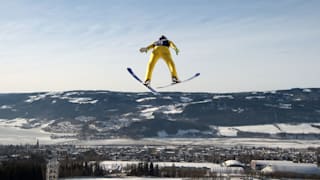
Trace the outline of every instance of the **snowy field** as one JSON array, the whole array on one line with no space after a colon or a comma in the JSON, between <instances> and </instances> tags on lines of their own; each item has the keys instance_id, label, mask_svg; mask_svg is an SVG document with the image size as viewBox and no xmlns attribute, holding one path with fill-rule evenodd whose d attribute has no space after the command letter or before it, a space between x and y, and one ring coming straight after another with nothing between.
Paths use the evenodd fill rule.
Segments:
<instances>
[{"instance_id":1,"label":"snowy field","mask_svg":"<svg viewBox=\"0 0 320 180\"><path fill-rule=\"evenodd\" d=\"M62 143L80 145L94 146L105 145L120 145L118 146L127 145L191 145L203 145L226 146L233 146L240 145L245 146L268 147L296 148L316 147L320 147L320 140L288 140L272 139L250 138L146 138L137 140L131 139L116 139L94 140L85 140L87 141L72 139L65 139L61 138L57 139L50 139L52 134L41 130L41 128L23 129L18 127L8 126L0 126L0 144L6 145L11 144L35 144L39 140L41 144L58 144Z\"/></svg>"},{"instance_id":2,"label":"snowy field","mask_svg":"<svg viewBox=\"0 0 320 180\"><path fill-rule=\"evenodd\" d=\"M36 144L36 143L38 139L41 144L54 144L64 142L72 140L70 139L63 139L65 138L53 139L51 137L52 133L45 132L40 129L41 128L26 129L22 129L14 127L1 127L0 125L0 144L3 145L7 145L11 144L16 145L32 144Z\"/></svg>"},{"instance_id":3,"label":"snowy field","mask_svg":"<svg viewBox=\"0 0 320 180\"><path fill-rule=\"evenodd\" d=\"M26 129L21 127L25 126L28 122L32 121L32 119L28 119L18 118L16 119L10 120L6 120L0 119L0 144L3 145L14 144L12 145L29 144L36 144L36 143L38 139L41 144L54 144L72 140L76 140L74 139L63 139L65 138L53 139L52 140L51 135L60 135L60 136L64 135L69 136L74 134L51 133L43 131L42 128L46 127L49 124L44 124L37 126L39 127L30 128Z\"/></svg>"},{"instance_id":4,"label":"snowy field","mask_svg":"<svg viewBox=\"0 0 320 180\"><path fill-rule=\"evenodd\" d=\"M320 126L320 123L310 123L290 124L286 124L278 123L280 124L275 124L257 125L243 126L223 127L211 127L218 130L219 134L223 136L232 137L236 136L238 131L248 132L259 133L273 134L282 133L289 133L304 134L308 134L312 133L316 134L320 134L320 129L314 126Z\"/></svg>"},{"instance_id":5,"label":"snowy field","mask_svg":"<svg viewBox=\"0 0 320 180\"><path fill-rule=\"evenodd\" d=\"M11 144L35 144L39 140L40 144L58 144L62 143L80 145L96 146L101 145L120 145L118 146L127 145L203 145L226 146L233 146L238 145L245 146L268 147L295 148L320 147L320 140L292 140L288 139L284 140L280 139L252 138L236 138L237 131L255 132L275 134L280 132L295 133L304 133L306 134L311 133L320 134L320 128L319 130L320 123L312 123L293 124L274 124L264 125L246 126L224 127L212 127L219 131L220 136L226 136L223 138L146 138L137 140L131 139L116 139L94 140L88 140L84 141L70 138L64 138L52 139L51 135L60 136L71 136L76 135L71 133L51 133L43 131L42 129L52 122L44 124L39 124L35 123L36 126L27 128L22 128L29 124L32 124L33 119L28 119L19 118L11 120L6 120L0 119L0 144L6 145Z\"/></svg>"}]
</instances>

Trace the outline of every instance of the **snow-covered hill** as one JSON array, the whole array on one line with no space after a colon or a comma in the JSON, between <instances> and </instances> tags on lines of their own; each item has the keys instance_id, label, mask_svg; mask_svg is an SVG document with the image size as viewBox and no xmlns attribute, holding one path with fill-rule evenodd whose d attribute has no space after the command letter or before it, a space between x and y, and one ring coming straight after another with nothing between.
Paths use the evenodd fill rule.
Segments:
<instances>
[{"instance_id":1,"label":"snow-covered hill","mask_svg":"<svg viewBox=\"0 0 320 180\"><path fill-rule=\"evenodd\" d=\"M320 139L320 89L313 88L311 89L295 89L264 92L224 93L219 94L213 93L164 93L160 96L154 96L149 93L134 93L103 91L80 91L9 94L0 94L0 128L20 128L26 130L33 130L38 129L56 139L62 138L91 139L119 138L166 137L251 137L303 139Z\"/></svg>"}]
</instances>

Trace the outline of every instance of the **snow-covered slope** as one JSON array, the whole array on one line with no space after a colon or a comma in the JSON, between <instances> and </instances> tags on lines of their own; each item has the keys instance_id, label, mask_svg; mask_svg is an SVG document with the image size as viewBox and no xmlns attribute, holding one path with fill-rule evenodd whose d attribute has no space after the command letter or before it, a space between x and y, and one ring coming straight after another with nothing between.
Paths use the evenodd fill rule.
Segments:
<instances>
[{"instance_id":1,"label":"snow-covered slope","mask_svg":"<svg viewBox=\"0 0 320 180\"><path fill-rule=\"evenodd\" d=\"M103 91L84 91L50 92L14 94L0 94L0 127L7 128L18 128L26 130L39 129L44 132L55 134L53 137L61 137L57 134L72 134L72 138L84 139L93 138L103 139L107 138L132 137L136 138L145 137L252 137L312 139L320 139L320 89L313 88L311 89L296 89L262 92L226 93L164 93L160 96L154 96L149 93L134 93Z\"/></svg>"}]
</instances>

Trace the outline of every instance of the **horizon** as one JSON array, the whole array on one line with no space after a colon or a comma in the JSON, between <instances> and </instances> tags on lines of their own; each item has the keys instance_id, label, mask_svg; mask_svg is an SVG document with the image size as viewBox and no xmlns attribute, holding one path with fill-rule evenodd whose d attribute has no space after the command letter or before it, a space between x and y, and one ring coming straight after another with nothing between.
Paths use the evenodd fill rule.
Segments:
<instances>
[{"instance_id":1,"label":"horizon","mask_svg":"<svg viewBox=\"0 0 320 180\"><path fill-rule=\"evenodd\" d=\"M63 0L58 2L48 1L27 0L23 1L2 2L0 8L0 75L0 93L39 92L56 92L63 91L104 89L108 91L129 92L148 92L145 88L135 81L126 70L127 66L133 68L139 77L144 78L145 71L150 54L139 53L139 48L144 47L157 40L160 35L164 34L177 45L181 53L177 56L171 51L180 79L185 79L200 71L200 77L189 82L165 89L159 92L197 92L211 93L256 92L278 90L283 89L320 87L319 76L320 58L320 25L318 21L320 17L319 7L320 1L314 0L253 1L255 0L235 1L187 0L182 3L167 0L159 2L139 1L130 0L118 1L114 0L108 1L95 0L91 1L71 1ZM154 70L152 82L153 87L170 83L170 77L168 69L163 61L159 60Z\"/></svg>"},{"instance_id":2,"label":"horizon","mask_svg":"<svg viewBox=\"0 0 320 180\"><path fill-rule=\"evenodd\" d=\"M75 89L73 90L69 89L71 90L55 91L26 91L6 92L0 92L0 94L23 94L42 93L56 93L75 92L85 91L90 92L106 92L133 93L148 93L152 94L151 92L147 90L143 91L121 91L113 90L93 89ZM171 93L191 93L216 94L229 94L248 93L265 93L277 91L282 91L298 89L304 90L307 89L320 89L320 87L303 88L301 87L292 87L294 88L280 89L275 89L259 91L253 91L255 90L249 91L245 91L221 92L213 92L199 91L195 92L191 91L160 91L160 94ZM156 96L158 95L153 95Z\"/></svg>"}]
</instances>

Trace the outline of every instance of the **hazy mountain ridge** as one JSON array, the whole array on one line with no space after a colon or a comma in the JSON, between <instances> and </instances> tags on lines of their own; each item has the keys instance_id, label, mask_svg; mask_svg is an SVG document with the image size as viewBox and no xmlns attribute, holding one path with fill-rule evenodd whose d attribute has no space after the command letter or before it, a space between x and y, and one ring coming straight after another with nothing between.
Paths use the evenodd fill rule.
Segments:
<instances>
[{"instance_id":1,"label":"hazy mountain ridge","mask_svg":"<svg viewBox=\"0 0 320 180\"><path fill-rule=\"evenodd\" d=\"M313 88L309 89L296 89L262 92L222 93L191 93L169 92L163 93L159 96L153 96L149 93L135 93L104 91L80 91L28 93L0 94L0 126L16 126L24 128L31 128L40 127L46 131L60 133L77 133L80 138L145 137L215 137L226 136L225 131L232 132L241 137L251 137L304 138L320 138L320 88ZM268 133L240 127L249 125L270 125L262 127L274 129ZM299 131L281 130L290 126L282 126L287 123L307 128L307 131Z\"/></svg>"}]
</instances>

